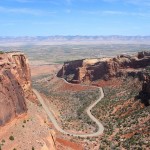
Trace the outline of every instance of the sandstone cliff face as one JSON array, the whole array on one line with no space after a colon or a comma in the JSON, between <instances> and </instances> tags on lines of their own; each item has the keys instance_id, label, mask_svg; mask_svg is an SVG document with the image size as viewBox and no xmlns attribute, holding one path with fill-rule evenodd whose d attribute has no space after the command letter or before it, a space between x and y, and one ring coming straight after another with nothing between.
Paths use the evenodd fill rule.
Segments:
<instances>
[{"instance_id":1,"label":"sandstone cliff face","mask_svg":"<svg viewBox=\"0 0 150 150\"><path fill-rule=\"evenodd\" d=\"M62 68L58 73L57 76L65 78L67 81L80 83L83 82L89 82L94 81L100 79L108 80L114 77L119 77L123 75L129 75L134 76L139 75L139 77L141 73L141 69L145 68L146 66L150 65L150 52L139 52L137 55L133 56L125 55L121 55L114 58L110 58L92 59L86 59L73 61L69 62L65 62Z\"/></svg>"},{"instance_id":2,"label":"sandstone cliff face","mask_svg":"<svg viewBox=\"0 0 150 150\"><path fill-rule=\"evenodd\" d=\"M143 74L143 80L142 89L140 93L139 92L139 96L144 104L147 106L150 105L150 66L148 67L146 67L145 70Z\"/></svg>"},{"instance_id":3,"label":"sandstone cliff face","mask_svg":"<svg viewBox=\"0 0 150 150\"><path fill-rule=\"evenodd\" d=\"M25 97L28 97L31 93L32 95L30 76L30 71L28 61L24 54L17 52L13 52L15 53L8 53L0 54L0 125L4 125L7 122L19 115L27 112L26 102L25 101Z\"/></svg>"},{"instance_id":4,"label":"sandstone cliff face","mask_svg":"<svg viewBox=\"0 0 150 150\"><path fill-rule=\"evenodd\" d=\"M143 83L142 92L141 92L143 96L144 93L143 101L146 106L150 105L150 75L148 79L147 77L147 80Z\"/></svg>"}]
</instances>

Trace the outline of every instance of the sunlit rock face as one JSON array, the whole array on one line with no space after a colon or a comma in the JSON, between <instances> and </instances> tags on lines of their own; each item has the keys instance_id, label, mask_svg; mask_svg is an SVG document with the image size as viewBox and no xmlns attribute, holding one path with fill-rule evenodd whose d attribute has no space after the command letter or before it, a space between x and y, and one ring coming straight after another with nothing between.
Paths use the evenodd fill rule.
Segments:
<instances>
[{"instance_id":1,"label":"sunlit rock face","mask_svg":"<svg viewBox=\"0 0 150 150\"><path fill-rule=\"evenodd\" d=\"M32 94L31 86L30 73L30 71L28 61L26 57L23 53L17 52L11 52L13 53L8 53L0 54L0 125L3 125L13 119L19 115L20 115L27 112L26 100L24 100Z\"/></svg>"},{"instance_id":2,"label":"sunlit rock face","mask_svg":"<svg viewBox=\"0 0 150 150\"><path fill-rule=\"evenodd\" d=\"M65 62L62 68L58 73L57 76L65 78L67 81L72 82L80 83L85 82L89 82L101 79L106 80L108 80L114 77L120 77L124 75L127 76L141 76L141 70L147 66L150 65L150 52L140 52L136 55L132 56L126 55L122 55L112 58L89 59L75 60L76 61Z\"/></svg>"}]
</instances>

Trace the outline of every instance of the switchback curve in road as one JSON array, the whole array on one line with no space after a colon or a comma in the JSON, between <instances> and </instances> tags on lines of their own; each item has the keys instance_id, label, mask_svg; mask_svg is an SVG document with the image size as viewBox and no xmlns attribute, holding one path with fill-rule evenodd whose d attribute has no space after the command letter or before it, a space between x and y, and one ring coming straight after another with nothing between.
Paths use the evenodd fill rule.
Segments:
<instances>
[{"instance_id":1,"label":"switchback curve in road","mask_svg":"<svg viewBox=\"0 0 150 150\"><path fill-rule=\"evenodd\" d=\"M99 102L100 102L103 97L104 97L104 93L102 88L100 87L98 87L100 92L100 94L99 98L86 109L87 114L90 118L93 121L97 124L98 128L98 130L96 132L92 133L81 134L71 133L62 129L57 122L57 121L52 113L45 103L42 97L41 97L39 92L35 89L33 89L33 91L36 95L38 99L42 105L42 106L46 112L51 121L56 129L57 130L62 133L68 135L76 137L82 137L84 138L89 137L93 137L101 135L103 133L104 129L103 125L99 122L99 120L94 117L91 113L92 108ZM68 83L66 80L62 79L63 80L68 84L70 84L72 83ZM87 86L89 85L85 85L83 86Z\"/></svg>"}]
</instances>

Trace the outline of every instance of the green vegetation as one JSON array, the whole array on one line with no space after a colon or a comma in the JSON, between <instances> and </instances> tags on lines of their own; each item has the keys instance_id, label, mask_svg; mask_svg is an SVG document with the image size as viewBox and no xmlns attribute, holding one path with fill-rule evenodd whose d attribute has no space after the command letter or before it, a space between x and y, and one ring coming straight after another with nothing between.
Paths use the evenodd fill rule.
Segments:
<instances>
[{"instance_id":1,"label":"green vegetation","mask_svg":"<svg viewBox=\"0 0 150 150\"><path fill-rule=\"evenodd\" d=\"M5 140L3 138L1 142L4 143L5 143Z\"/></svg>"},{"instance_id":2,"label":"green vegetation","mask_svg":"<svg viewBox=\"0 0 150 150\"><path fill-rule=\"evenodd\" d=\"M139 124L141 120L148 116L150 112L149 107L143 107L139 99L135 99L141 89L141 82L136 78L129 77L131 78L118 78L121 82L118 83L118 86L112 86L104 88L105 97L92 109L92 114L101 121L105 129L104 134L100 140L100 149L108 149L110 148L118 150L122 147L126 149L130 146L132 150L133 149L139 148L141 144L145 147L147 147L149 143L147 143L149 135L142 134L143 128L148 132L150 130L149 126L150 120L147 121L142 124ZM87 115L84 110L94 101L99 97L99 91L96 89L89 89L81 91L62 91L57 89L61 84L59 80L54 83L48 82L48 76L47 78L34 81L35 88L45 95L50 99L54 99L55 101L50 102L50 106L52 103L56 106L60 106L57 104L61 104L61 107L59 107L60 119L60 123L62 123L62 127L66 130L73 129L77 131L81 131L85 133L87 130L93 132L96 130L96 126ZM86 139L90 142L96 140L93 138ZM130 138L124 138L129 134L133 134ZM140 128L141 132L136 130ZM112 136L112 140L108 139ZM80 137L78 140L82 140ZM139 146L135 146L139 143Z\"/></svg>"},{"instance_id":3,"label":"green vegetation","mask_svg":"<svg viewBox=\"0 0 150 150\"><path fill-rule=\"evenodd\" d=\"M147 66L145 69L145 73L147 73L150 77L150 66Z\"/></svg>"},{"instance_id":4,"label":"green vegetation","mask_svg":"<svg viewBox=\"0 0 150 150\"><path fill-rule=\"evenodd\" d=\"M26 120L24 120L23 123L26 123Z\"/></svg>"},{"instance_id":5,"label":"green vegetation","mask_svg":"<svg viewBox=\"0 0 150 150\"><path fill-rule=\"evenodd\" d=\"M60 79L54 83L49 82L49 79L52 78L49 74L49 76L44 75L46 76L44 78L38 77L34 78L33 81L33 87L35 88L46 96L47 96L48 99L56 99L53 102L55 106L61 104L61 107L59 108L60 118L62 126L65 130L72 129L72 128L77 131L80 131L91 130L92 132L96 130L97 128L96 124L90 119L85 110L90 104L99 98L99 92L98 88L92 89L88 89L81 91L67 91L53 90L58 87L59 87L60 82L62 82L62 80ZM74 124L75 122L75 126Z\"/></svg>"},{"instance_id":6,"label":"green vegetation","mask_svg":"<svg viewBox=\"0 0 150 150\"><path fill-rule=\"evenodd\" d=\"M0 49L4 51L21 51L28 55L30 61L39 61L44 62L47 64L56 63L60 64L68 60L68 61L73 60L87 58L92 58L104 56L114 56L123 53L132 53L143 50L143 51L146 50L150 49L150 45L136 44L99 44L91 45L87 44L89 45L45 45L40 46L36 45L21 46L11 47L4 47L0 46ZM41 52L42 50L42 54Z\"/></svg>"},{"instance_id":7,"label":"green vegetation","mask_svg":"<svg viewBox=\"0 0 150 150\"><path fill-rule=\"evenodd\" d=\"M8 138L12 141L15 139L13 138L15 137L11 136Z\"/></svg>"},{"instance_id":8,"label":"green vegetation","mask_svg":"<svg viewBox=\"0 0 150 150\"><path fill-rule=\"evenodd\" d=\"M97 89L93 89L95 90L89 90L77 92L73 95L74 98L79 100L80 102L80 106L77 110L77 118L89 124L90 125L96 126L95 125L94 121L93 123L92 121L87 115L85 112L86 108L94 101L98 99L99 95L99 90Z\"/></svg>"},{"instance_id":9,"label":"green vegetation","mask_svg":"<svg viewBox=\"0 0 150 150\"><path fill-rule=\"evenodd\" d=\"M118 150L122 147L126 149L137 149L141 148L141 144L144 150L149 144L148 140L150 128L147 124L150 124L150 120L143 122L143 123L139 121L142 120L147 117L150 113L150 107L143 107L143 106L138 99L135 99L136 95L138 95L139 92L142 84L137 79L131 78L125 78L127 79L123 79L121 85L119 85L115 87L105 87L104 90L105 96L100 102L92 111L93 115L98 118L102 123L104 125L105 131L100 143L100 150L103 149L107 149L111 147L113 149L118 149ZM144 132L146 133L148 134L144 134ZM112 138L110 141L110 137Z\"/></svg>"},{"instance_id":10,"label":"green vegetation","mask_svg":"<svg viewBox=\"0 0 150 150\"><path fill-rule=\"evenodd\" d=\"M4 145L5 141L6 140L2 139L0 145L0 150L2 150L2 146Z\"/></svg>"},{"instance_id":11,"label":"green vegetation","mask_svg":"<svg viewBox=\"0 0 150 150\"><path fill-rule=\"evenodd\" d=\"M4 54L4 52L2 51L0 51L0 54Z\"/></svg>"},{"instance_id":12,"label":"green vegetation","mask_svg":"<svg viewBox=\"0 0 150 150\"><path fill-rule=\"evenodd\" d=\"M39 104L39 107L42 107L42 104Z\"/></svg>"}]
</instances>

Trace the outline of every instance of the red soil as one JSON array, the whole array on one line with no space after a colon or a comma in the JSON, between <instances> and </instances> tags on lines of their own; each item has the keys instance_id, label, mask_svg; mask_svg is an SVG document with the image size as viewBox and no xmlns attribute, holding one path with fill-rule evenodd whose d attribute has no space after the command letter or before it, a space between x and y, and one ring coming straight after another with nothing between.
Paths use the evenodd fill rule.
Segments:
<instances>
[{"instance_id":1,"label":"red soil","mask_svg":"<svg viewBox=\"0 0 150 150\"><path fill-rule=\"evenodd\" d=\"M136 130L132 132L122 135L121 138L129 139L130 138L136 134L136 133L145 134L149 134L150 133L148 129L148 126L147 128L143 127L144 128L140 128L140 130Z\"/></svg>"},{"instance_id":2,"label":"red soil","mask_svg":"<svg viewBox=\"0 0 150 150\"><path fill-rule=\"evenodd\" d=\"M55 65L41 65L37 66L33 65L30 66L31 70L31 76L36 76L46 74L51 74L56 72L60 69L62 65L56 64L57 65L53 64Z\"/></svg>"},{"instance_id":3,"label":"red soil","mask_svg":"<svg viewBox=\"0 0 150 150\"><path fill-rule=\"evenodd\" d=\"M64 82L63 84L62 82L62 84L59 88L58 90L63 91L82 91L90 89L95 89L95 87L84 86L77 84L68 84Z\"/></svg>"},{"instance_id":4,"label":"red soil","mask_svg":"<svg viewBox=\"0 0 150 150\"><path fill-rule=\"evenodd\" d=\"M120 86L122 82L121 81L116 79L112 79L112 80L105 81L103 80L97 81L92 83L92 85L95 85L101 87L111 86L116 87Z\"/></svg>"},{"instance_id":5,"label":"red soil","mask_svg":"<svg viewBox=\"0 0 150 150\"><path fill-rule=\"evenodd\" d=\"M82 146L79 144L65 140L64 139L56 138L56 142L58 142L62 145L66 147L69 147L73 149L74 150L83 150Z\"/></svg>"}]
</instances>

